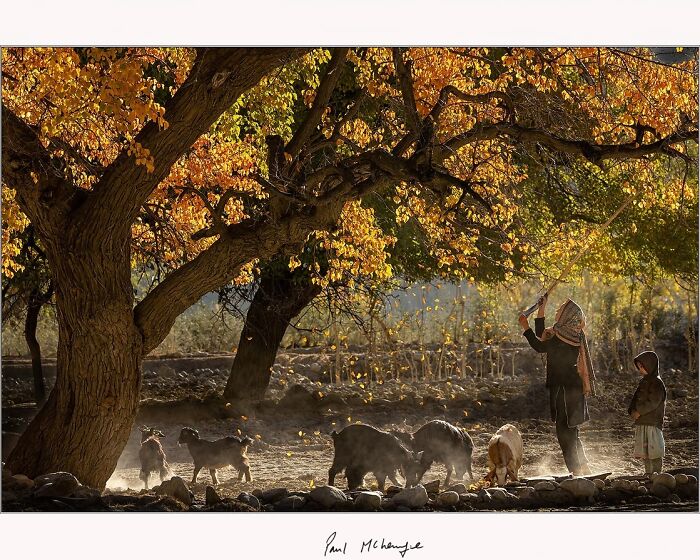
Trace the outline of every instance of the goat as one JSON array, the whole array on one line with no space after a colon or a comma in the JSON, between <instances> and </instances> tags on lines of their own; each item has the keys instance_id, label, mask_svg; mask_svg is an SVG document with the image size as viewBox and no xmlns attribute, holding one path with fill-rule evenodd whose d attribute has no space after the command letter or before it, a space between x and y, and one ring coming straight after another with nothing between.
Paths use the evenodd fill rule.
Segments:
<instances>
[{"instance_id":1,"label":"goat","mask_svg":"<svg viewBox=\"0 0 700 560\"><path fill-rule=\"evenodd\" d=\"M489 471L484 480L492 481L495 475L498 485L504 485L508 476L514 481L518 482L518 471L522 465L523 457L523 446L522 437L518 429L511 424L506 424L499 429L489 442L488 449L488 459Z\"/></svg>"},{"instance_id":2,"label":"goat","mask_svg":"<svg viewBox=\"0 0 700 560\"><path fill-rule=\"evenodd\" d=\"M205 467L209 469L213 484L219 484L216 475L216 469L231 465L238 470L238 481L242 480L244 475L247 483L252 480L249 465L248 458L246 454L248 446L254 441L247 436L242 438L230 436L213 441L201 440L196 429L185 427L181 430L177 445L186 445L193 459L194 469L192 484L196 483L197 476L200 470Z\"/></svg>"},{"instance_id":3,"label":"goat","mask_svg":"<svg viewBox=\"0 0 700 560\"><path fill-rule=\"evenodd\" d=\"M139 457L141 464L141 469L139 477L145 484L145 489L148 489L148 483L151 471L159 471L160 480L163 481L165 477L169 474L170 468L166 460L166 456L159 439L166 436L160 431L153 427L143 426L140 428L141 434L141 446L139 452Z\"/></svg>"}]
</instances>

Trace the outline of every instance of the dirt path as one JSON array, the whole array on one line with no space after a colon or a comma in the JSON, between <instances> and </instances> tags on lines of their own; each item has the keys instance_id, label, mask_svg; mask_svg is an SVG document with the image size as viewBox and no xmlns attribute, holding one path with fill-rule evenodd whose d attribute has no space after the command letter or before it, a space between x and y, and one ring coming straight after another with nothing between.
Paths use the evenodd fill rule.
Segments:
<instances>
[{"instance_id":1,"label":"dirt path","mask_svg":"<svg viewBox=\"0 0 700 560\"><path fill-rule=\"evenodd\" d=\"M311 484L322 485L327 482L327 473L333 457L332 439L327 435L331 426L324 432L320 429L306 433L303 429L292 432L299 426L288 426L286 430L277 425L253 445L249 453L253 482L237 482L237 472L230 468L221 469L218 475L221 484L216 488L222 496L235 497L241 492L285 486L290 490L308 490ZM612 472L616 474L636 474L644 471L641 461L632 458L632 429L628 426L603 428L593 425L582 432L582 438L593 472ZM552 425L545 422L535 422L531 429L527 427L532 421L516 423L523 432L524 447L526 451L524 464L520 474L524 479L544 475L567 475ZM697 464L697 435L690 429L678 428L666 431L667 453L665 467L670 468ZM188 481L192 478L193 468L188 450L176 445L177 435L182 424L174 423L160 426L168 436L162 441L173 472ZM126 449L114 474L107 485L113 489L141 489L137 455L138 443L135 438ZM474 441L473 472L476 480L486 474L486 446L491 435L500 425L480 423L469 429ZM226 435L226 422L217 421L197 426L203 437L212 439ZM203 469L192 489L197 497L203 498L206 485L211 484L210 474ZM424 482L436 479L444 480L446 472L442 465L434 465L424 476ZM287 436L289 443L266 443L266 437L279 441ZM336 478L336 486L346 488L345 478L341 476ZM375 480L369 475L365 482L367 486L375 486ZM386 429L398 428L396 424L378 425ZM408 430L418 426L422 423L417 422L415 426L407 425ZM159 483L156 477L150 485Z\"/></svg>"}]
</instances>

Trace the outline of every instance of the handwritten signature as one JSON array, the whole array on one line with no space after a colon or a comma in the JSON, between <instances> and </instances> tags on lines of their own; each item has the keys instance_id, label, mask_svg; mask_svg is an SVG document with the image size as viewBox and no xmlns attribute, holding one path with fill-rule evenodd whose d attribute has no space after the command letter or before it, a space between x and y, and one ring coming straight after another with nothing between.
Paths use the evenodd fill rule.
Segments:
<instances>
[{"instance_id":1,"label":"handwritten signature","mask_svg":"<svg viewBox=\"0 0 700 560\"><path fill-rule=\"evenodd\" d=\"M420 541L410 544L408 540L401 544L396 544L383 537L381 538L371 538L360 543L359 551L361 555L372 551L391 550L396 550L403 559L408 551L422 549L424 548ZM333 531L326 540L325 544L324 557L331 555L345 555L348 551L348 541L337 541L337 533Z\"/></svg>"}]
</instances>

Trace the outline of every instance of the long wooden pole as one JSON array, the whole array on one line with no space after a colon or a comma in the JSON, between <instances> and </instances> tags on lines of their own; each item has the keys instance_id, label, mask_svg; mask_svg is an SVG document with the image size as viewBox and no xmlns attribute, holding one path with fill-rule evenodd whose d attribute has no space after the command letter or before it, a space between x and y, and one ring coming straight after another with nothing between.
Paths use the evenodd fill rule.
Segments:
<instances>
[{"instance_id":1,"label":"long wooden pole","mask_svg":"<svg viewBox=\"0 0 700 560\"><path fill-rule=\"evenodd\" d=\"M569 262L565 268L539 299L536 303L523 312L524 316L529 316L540 307L544 298L549 295L552 291L570 271L572 268L580 259L593 245L597 238L597 234L606 229L612 222L634 199L636 195L633 194L611 215L607 221L599 226L589 238L589 242L582 247L573 259Z\"/></svg>"}]
</instances>

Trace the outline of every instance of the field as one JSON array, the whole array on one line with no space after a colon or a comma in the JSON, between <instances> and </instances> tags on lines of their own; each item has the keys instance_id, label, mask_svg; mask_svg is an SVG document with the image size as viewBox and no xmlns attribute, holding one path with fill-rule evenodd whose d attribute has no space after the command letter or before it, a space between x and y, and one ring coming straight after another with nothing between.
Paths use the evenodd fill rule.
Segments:
<instances>
[{"instance_id":1,"label":"field","mask_svg":"<svg viewBox=\"0 0 700 560\"><path fill-rule=\"evenodd\" d=\"M330 432L356 422L368 423L380 428L413 431L429 419L443 419L467 429L474 441L473 472L476 479L465 484L476 483L486 474L486 449L489 438L504 423L514 423L523 434L526 455L520 478L567 475L548 412L547 398L538 361L529 372L498 376L445 377L429 381L384 379L381 383L362 380L338 385L313 380L299 372L319 371L308 364L323 362L324 355L313 350L281 352L274 369L268 399L251 408L221 401L216 395L224 386L231 356L205 356L150 360L145 364L143 401L133 433L108 484L108 492L136 494L144 487L138 477L139 424L155 425L167 435L162 441L173 473L190 482L193 466L187 449L176 444L182 426L196 427L203 438L210 439L241 433L254 438L249 454L253 482L237 482L236 472L229 468L221 469L217 491L221 497L236 497L240 492L282 487L299 492L325 484L333 453ZM593 473L611 473L611 477L642 474L643 464L632 457L633 435L625 407L639 379L632 373L609 376L601 371L598 376L598 396L589 401L591 420L583 427L581 435ZM665 425L666 449L665 468L698 467L698 375L673 369L664 374L669 396ZM32 410L20 404L30 389L22 362L16 362L3 377L3 431L21 432ZM192 489L196 500L203 500L206 486L211 483L210 474L204 469ZM434 465L422 481L445 479L444 466ZM336 478L336 486L346 488L345 478ZM375 480L369 475L364 482L370 488Z\"/></svg>"}]
</instances>

